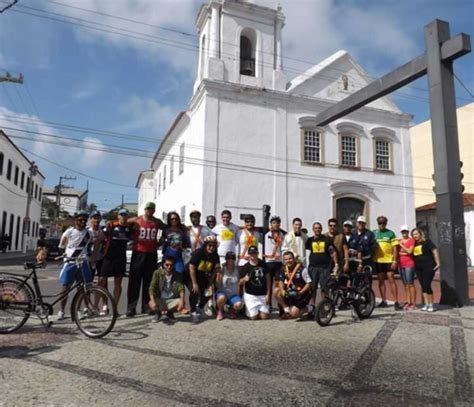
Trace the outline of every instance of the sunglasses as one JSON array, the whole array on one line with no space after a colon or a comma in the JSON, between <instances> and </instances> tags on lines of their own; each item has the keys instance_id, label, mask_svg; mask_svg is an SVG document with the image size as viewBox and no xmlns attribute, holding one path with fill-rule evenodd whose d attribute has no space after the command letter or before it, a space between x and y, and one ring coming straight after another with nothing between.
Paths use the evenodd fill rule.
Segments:
<instances>
[{"instance_id":1,"label":"sunglasses","mask_svg":"<svg viewBox=\"0 0 474 407\"><path fill-rule=\"evenodd\" d=\"M385 225L388 223L384 222L378 222L378 225Z\"/></svg>"},{"instance_id":2,"label":"sunglasses","mask_svg":"<svg viewBox=\"0 0 474 407\"><path fill-rule=\"evenodd\" d=\"M332 227L337 227L337 225L335 224L330 224L327 226Z\"/></svg>"},{"instance_id":3,"label":"sunglasses","mask_svg":"<svg viewBox=\"0 0 474 407\"><path fill-rule=\"evenodd\" d=\"M167 267L172 267L173 265L174 264L166 263L165 262L164 267L169 268Z\"/></svg>"},{"instance_id":4,"label":"sunglasses","mask_svg":"<svg viewBox=\"0 0 474 407\"><path fill-rule=\"evenodd\" d=\"M254 224L256 222L252 221L245 221L245 223L250 223Z\"/></svg>"},{"instance_id":5,"label":"sunglasses","mask_svg":"<svg viewBox=\"0 0 474 407\"><path fill-rule=\"evenodd\" d=\"M178 218L174 217L170 218L171 221L178 221Z\"/></svg>"}]
</instances>

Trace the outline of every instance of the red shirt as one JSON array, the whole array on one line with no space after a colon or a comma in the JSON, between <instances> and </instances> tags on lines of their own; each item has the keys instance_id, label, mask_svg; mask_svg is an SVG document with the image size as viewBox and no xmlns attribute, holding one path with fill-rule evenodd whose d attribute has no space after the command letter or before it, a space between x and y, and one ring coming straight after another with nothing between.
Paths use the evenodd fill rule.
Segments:
<instances>
[{"instance_id":1,"label":"red shirt","mask_svg":"<svg viewBox=\"0 0 474 407\"><path fill-rule=\"evenodd\" d=\"M139 228L134 237L134 243L133 250L138 252L149 253L153 253L157 251L158 246L157 235L158 227L154 221L145 221L143 217L138 217L137 222Z\"/></svg>"},{"instance_id":2,"label":"red shirt","mask_svg":"<svg viewBox=\"0 0 474 407\"><path fill-rule=\"evenodd\" d=\"M400 267L403 268L414 268L415 266L413 255L414 254L408 254L400 245L400 250L399 254L400 258ZM414 239L410 238L409 238L405 240L404 239L400 239L400 241L405 247L413 249L415 243Z\"/></svg>"}]
</instances>

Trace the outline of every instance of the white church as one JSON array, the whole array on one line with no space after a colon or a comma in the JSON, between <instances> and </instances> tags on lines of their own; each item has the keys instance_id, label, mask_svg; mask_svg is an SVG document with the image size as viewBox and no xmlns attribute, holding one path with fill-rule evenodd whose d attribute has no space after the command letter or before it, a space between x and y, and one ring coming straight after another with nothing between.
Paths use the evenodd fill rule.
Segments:
<instances>
[{"instance_id":1,"label":"white church","mask_svg":"<svg viewBox=\"0 0 474 407\"><path fill-rule=\"evenodd\" d=\"M286 77L283 67L282 39L285 17L280 7L273 9L241 0L210 0L200 8L195 24L200 38L199 64L192 97L187 110L178 114L157 151L149 169L140 173L137 183L139 190L139 213L143 212L145 201L156 202L158 217L174 209L189 223L188 214L195 207L204 215L215 214L219 223L222 209L230 209L235 222L240 224L239 215L252 212L260 225L262 220L262 204L270 204L272 213L282 217L282 227L289 228L294 217L301 217L309 231L314 220L325 224L330 217L337 217L340 223L348 219L354 221L359 214L365 215L371 228L376 228L376 216L383 214L389 218L389 227L397 232L402 224L415 225L415 216L409 129L411 116L402 112L387 98L380 99L322 128L316 126L315 117L319 113L367 84L367 74L346 51L339 51L290 81Z\"/></svg>"}]
</instances>

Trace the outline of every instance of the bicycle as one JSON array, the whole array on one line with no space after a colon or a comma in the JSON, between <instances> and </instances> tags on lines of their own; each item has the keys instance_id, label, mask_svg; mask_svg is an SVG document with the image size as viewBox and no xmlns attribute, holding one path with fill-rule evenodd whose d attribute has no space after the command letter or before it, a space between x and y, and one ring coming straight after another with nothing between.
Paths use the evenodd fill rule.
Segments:
<instances>
[{"instance_id":1,"label":"bicycle","mask_svg":"<svg viewBox=\"0 0 474 407\"><path fill-rule=\"evenodd\" d=\"M9 334L21 328L27 321L31 314L35 314L46 329L53 324L48 318L53 314L53 307L76 289L76 292L71 303L71 317L81 332L86 336L92 338L101 338L108 334L113 328L118 317L117 308L112 295L104 288L91 283L86 283L84 272L82 265L86 259L84 255L73 259L67 257L64 262L75 263L76 267L76 281L65 291L55 295L46 296L41 293L36 270L45 266L37 263L25 263L24 268L31 271L27 276L10 273L0 273L0 334ZM58 298L51 303L45 302L44 298ZM33 283L33 287L27 282L31 279ZM101 303L103 309L99 308Z\"/></svg>"},{"instance_id":2,"label":"bicycle","mask_svg":"<svg viewBox=\"0 0 474 407\"><path fill-rule=\"evenodd\" d=\"M351 309L352 313L362 320L370 317L375 307L375 295L371 287L371 281L370 277L372 273L372 267L366 265L361 272L356 274L350 286L341 285L338 277L334 275L331 276L327 285L327 297L321 300L317 305L315 311L315 319L320 326L328 326L336 312L336 308L341 309ZM342 274L343 277L350 277Z\"/></svg>"}]
</instances>

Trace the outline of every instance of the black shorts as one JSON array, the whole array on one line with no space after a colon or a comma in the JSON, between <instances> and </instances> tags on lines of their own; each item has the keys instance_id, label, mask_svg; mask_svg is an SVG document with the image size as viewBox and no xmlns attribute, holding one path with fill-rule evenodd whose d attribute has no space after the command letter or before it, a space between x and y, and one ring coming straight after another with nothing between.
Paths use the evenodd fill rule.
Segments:
<instances>
[{"instance_id":1,"label":"black shorts","mask_svg":"<svg viewBox=\"0 0 474 407\"><path fill-rule=\"evenodd\" d=\"M266 268L270 273L270 274L274 280L278 277L282 269L283 265L281 262L266 262Z\"/></svg>"},{"instance_id":2,"label":"black shorts","mask_svg":"<svg viewBox=\"0 0 474 407\"><path fill-rule=\"evenodd\" d=\"M391 270L391 267L392 263L376 263L376 262L373 264L374 268L373 272L376 274L382 273L393 272L393 270Z\"/></svg>"},{"instance_id":3,"label":"black shorts","mask_svg":"<svg viewBox=\"0 0 474 407\"><path fill-rule=\"evenodd\" d=\"M325 290L330 277L330 266L309 266L309 272L312 282L312 287L313 291L317 290L319 283L321 290Z\"/></svg>"},{"instance_id":4,"label":"black shorts","mask_svg":"<svg viewBox=\"0 0 474 407\"><path fill-rule=\"evenodd\" d=\"M301 310L302 309L306 307L309 303L311 298L311 293L310 291L301 297L288 297L288 306L291 307L295 307Z\"/></svg>"},{"instance_id":5,"label":"black shorts","mask_svg":"<svg viewBox=\"0 0 474 407\"><path fill-rule=\"evenodd\" d=\"M98 277L122 277L125 275L127 262L125 258L107 258L107 257L103 259L102 264L100 268L98 268Z\"/></svg>"}]
</instances>

